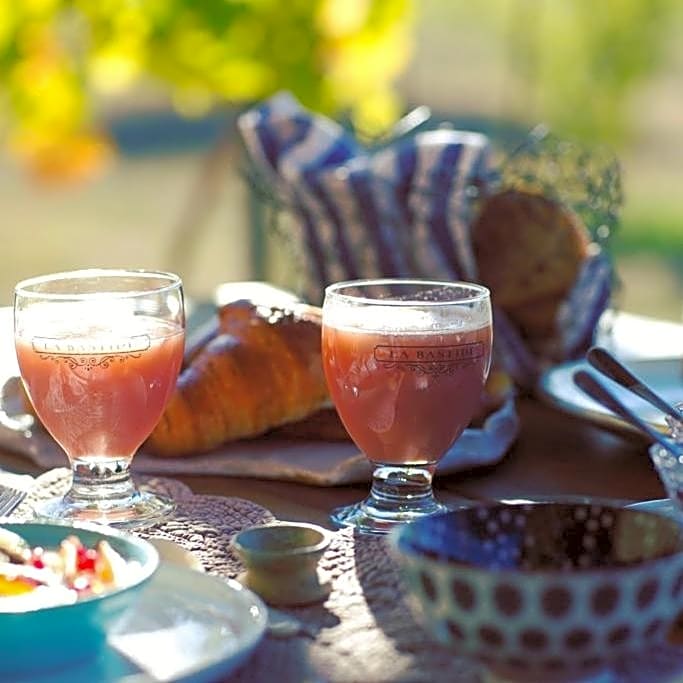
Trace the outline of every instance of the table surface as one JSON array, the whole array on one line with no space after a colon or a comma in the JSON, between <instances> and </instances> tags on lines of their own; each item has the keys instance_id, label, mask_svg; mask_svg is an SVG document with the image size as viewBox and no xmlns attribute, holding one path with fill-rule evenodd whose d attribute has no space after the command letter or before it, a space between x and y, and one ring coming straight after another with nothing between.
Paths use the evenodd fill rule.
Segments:
<instances>
[{"instance_id":1,"label":"table surface","mask_svg":"<svg viewBox=\"0 0 683 683\"><path fill-rule=\"evenodd\" d=\"M527 498L561 495L595 496L632 501L664 497L663 487L649 459L646 444L636 437L620 433L613 433L586 421L569 416L529 396L518 401L521 429L517 442L501 462L493 466L436 479L435 490L442 501L458 502L464 497L474 499ZM230 477L175 475L195 492L245 498L265 507L280 519L313 522L329 527L328 514L334 507L358 500L367 494L368 487L362 485L325 488L292 483ZM20 473L39 474L40 470L27 458L0 450L0 467Z\"/></svg>"},{"instance_id":2,"label":"table surface","mask_svg":"<svg viewBox=\"0 0 683 683\"><path fill-rule=\"evenodd\" d=\"M267 638L236 682L272 681L272 670L277 670L283 683L305 680L381 680L461 680L453 674L454 658L438 659L431 643L420 639L402 601L397 598L397 584L387 583L383 573L378 584L376 564L386 561L386 552L372 554L376 538L355 539L344 532L335 535L336 543L331 563L341 562L336 598L321 606L300 609L298 614L308 626L315 625L316 637L280 640ZM464 499L536 499L566 495L618 499L621 503L664 498L665 492L649 458L646 442L630 433L607 431L604 427L566 413L534 397L522 397L516 402L521 424L518 439L502 461L492 466L435 479L436 495L445 502L459 503ZM368 495L368 485L321 487L286 482L221 476L176 475L172 476L189 486L194 493L242 498L264 507L280 520L309 521L331 528L329 517L332 508L359 500ZM29 458L0 448L0 468L20 473L39 475L42 470ZM0 308L0 323L9 321L10 310ZM0 359L2 345L11 344L11 336L0 335ZM357 643L360 636L363 646L346 649L346 643ZM619 338L635 339L637 335L630 331ZM254 523L240 515L239 524ZM376 666L371 675L366 668L374 661ZM234 501L217 501L227 506ZM659 338L671 338L669 334L660 334ZM391 573L385 563L382 571Z\"/></svg>"},{"instance_id":3,"label":"table surface","mask_svg":"<svg viewBox=\"0 0 683 683\"><path fill-rule=\"evenodd\" d=\"M491 467L436 479L435 489L442 500L456 502L462 498L487 499L537 497L566 494L604 497L638 501L664 497L664 490L650 461L645 442L624 432L612 433L590 422L568 415L532 396L516 401L522 428L516 443L501 462ZM206 493L246 498L265 507L280 519L314 522L329 527L328 514L335 507L359 500L368 493L368 485L321 488L300 484L230 477L183 475L173 474L198 494ZM646 348L656 357L678 356L683 340L683 326L619 313L610 324L614 330L609 338L613 351L623 358L632 357L637 345L630 347L624 341L660 340L659 346L652 350L652 345L640 343L640 348ZM41 474L36 465L26 458L0 448L0 467L22 473ZM0 357L11 356L12 336L0 335ZM213 310L213 306L199 306L193 317L193 329L200 328L207 310ZM0 306L0 329L10 329L12 309Z\"/></svg>"},{"instance_id":4,"label":"table surface","mask_svg":"<svg viewBox=\"0 0 683 683\"><path fill-rule=\"evenodd\" d=\"M239 683L263 683L272 680L272 671L279 670L281 683L293 683L304 680L453 681L473 681L471 664L445 650L437 658L433 644L413 623L395 583L387 583L386 576L393 575L386 563L387 552L378 553L372 537L356 540L338 533L332 567L341 562L334 601L298 610L297 615L317 635L283 639L266 638L245 668L232 679ZM517 442L503 460L494 466L436 479L436 494L444 501L458 502L463 497L475 499L510 498L531 498L569 494L633 501L661 498L665 492L650 461L645 443L633 436L608 432L596 425L568 415L531 397L518 400L521 429ZM314 522L330 528L329 513L336 506L359 500L367 494L368 486L317 487L291 483L229 477L174 475L198 494L206 493L247 499L271 511L278 519ZM0 467L30 474L41 474L34 463L19 455L0 451ZM637 670L634 677L622 679L627 683L644 680ZM370 673L367 666L374 662L375 667Z\"/></svg>"}]
</instances>

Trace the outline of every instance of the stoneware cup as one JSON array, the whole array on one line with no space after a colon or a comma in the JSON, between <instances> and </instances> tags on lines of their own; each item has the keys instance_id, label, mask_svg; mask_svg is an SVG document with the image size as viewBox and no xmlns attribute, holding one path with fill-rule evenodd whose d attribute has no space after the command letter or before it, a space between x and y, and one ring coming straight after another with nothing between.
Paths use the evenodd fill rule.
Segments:
<instances>
[{"instance_id":1,"label":"stoneware cup","mask_svg":"<svg viewBox=\"0 0 683 683\"><path fill-rule=\"evenodd\" d=\"M238 578L243 584L258 594L269 604L275 606L293 606L313 603L324 599L329 593L330 587L318 568L319 561L330 543L331 535L323 528L313 524L292 522L281 522L251 527L238 533L232 541L232 547L247 570Z\"/></svg>"}]
</instances>

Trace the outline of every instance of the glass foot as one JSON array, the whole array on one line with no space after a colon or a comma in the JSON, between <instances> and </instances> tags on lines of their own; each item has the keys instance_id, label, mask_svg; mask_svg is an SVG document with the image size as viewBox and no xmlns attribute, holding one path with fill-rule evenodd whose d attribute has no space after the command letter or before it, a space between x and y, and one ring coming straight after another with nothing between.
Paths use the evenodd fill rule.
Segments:
<instances>
[{"instance_id":1,"label":"glass foot","mask_svg":"<svg viewBox=\"0 0 683 683\"><path fill-rule=\"evenodd\" d=\"M166 497L146 491L135 492L128 500L117 500L115 505L108 505L106 501L70 500L68 493L65 497L51 499L34 505L34 511L37 517L42 517L50 519L96 523L123 529L131 529L147 527L163 521L169 518L175 510L175 503Z\"/></svg>"},{"instance_id":2,"label":"glass foot","mask_svg":"<svg viewBox=\"0 0 683 683\"><path fill-rule=\"evenodd\" d=\"M371 492L367 499L358 503L334 509L330 517L331 521L340 526L353 526L362 533L375 534L387 534L395 527L423 517L447 512L451 508L435 499L432 489L432 471L429 467L407 466L390 466L383 465L375 467Z\"/></svg>"},{"instance_id":3,"label":"glass foot","mask_svg":"<svg viewBox=\"0 0 683 683\"><path fill-rule=\"evenodd\" d=\"M64 496L37 503L34 507L34 511L37 516L53 519L88 522L128 529L146 527L164 521L169 518L175 509L175 503L171 499L147 490L139 490L135 485L130 474L130 459L120 458L89 458L72 461L72 479L71 488Z\"/></svg>"},{"instance_id":4,"label":"glass foot","mask_svg":"<svg viewBox=\"0 0 683 683\"><path fill-rule=\"evenodd\" d=\"M444 504L438 503L427 511L412 512L408 511L397 512L391 515L384 514L377 516L370 506L366 505L366 500L362 502L334 509L331 513L330 518L332 522L340 526L352 526L358 529L361 533L376 534L387 534L398 525L405 524L424 516L448 512L450 508Z\"/></svg>"}]
</instances>

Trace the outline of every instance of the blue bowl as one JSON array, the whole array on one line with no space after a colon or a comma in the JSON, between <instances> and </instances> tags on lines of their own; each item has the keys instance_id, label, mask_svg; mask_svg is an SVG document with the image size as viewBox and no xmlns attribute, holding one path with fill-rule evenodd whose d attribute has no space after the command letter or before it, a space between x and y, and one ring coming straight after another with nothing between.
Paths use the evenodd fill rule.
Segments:
<instances>
[{"instance_id":1,"label":"blue bowl","mask_svg":"<svg viewBox=\"0 0 683 683\"><path fill-rule=\"evenodd\" d=\"M19 534L32 546L55 548L68 535L77 535L85 546L91 547L101 540L105 540L127 561L136 561L140 568L130 574L125 585L100 595L82 598L71 604L35 608L20 612L0 612L0 680L5 680L8 674L21 674L41 669L56 668L96 656L106 637L107 630L134 602L138 593L159 567L158 551L148 542L135 536L97 525L72 523L6 522L0 520L0 527Z\"/></svg>"},{"instance_id":2,"label":"blue bowl","mask_svg":"<svg viewBox=\"0 0 683 683\"><path fill-rule=\"evenodd\" d=\"M438 642L486 667L505 680L544 683L582 680L594 675L624 656L641 654L665 640L668 631L683 606L683 528L673 520L655 514L601 504L556 503L496 504L464 509L416 521L398 528L392 535L393 549L407 583L410 604L419 620Z\"/></svg>"}]
</instances>

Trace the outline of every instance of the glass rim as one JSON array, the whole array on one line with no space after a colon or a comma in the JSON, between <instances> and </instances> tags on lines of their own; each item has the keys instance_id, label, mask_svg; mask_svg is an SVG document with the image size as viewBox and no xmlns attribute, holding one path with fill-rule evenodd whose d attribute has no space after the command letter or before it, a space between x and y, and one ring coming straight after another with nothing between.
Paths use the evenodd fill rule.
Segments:
<instances>
[{"instance_id":1,"label":"glass rim","mask_svg":"<svg viewBox=\"0 0 683 683\"><path fill-rule=\"evenodd\" d=\"M346 280L328 285L324 291L326 297L330 295L338 299L356 303L388 306L407 307L419 305L423 307L455 305L466 303L473 303L490 299L490 290L481 284L464 281L435 280L415 278L371 278L369 279ZM385 285L415 285L468 288L476 295L459 297L446 301L427 301L414 298L406 299L386 299L347 294L340 291L346 288L357 287L382 286Z\"/></svg>"},{"instance_id":2,"label":"glass rim","mask_svg":"<svg viewBox=\"0 0 683 683\"><path fill-rule=\"evenodd\" d=\"M51 273L24 279L17 283L14 288L14 295L26 298L61 300L79 300L97 296L116 295L117 298L132 298L154 293L159 294L182 287L182 280L178 274L167 271L148 269L102 268L91 268ZM95 277L113 278L138 277L142 280L155 278L169 282L149 289L133 289L121 291L103 292L75 292L69 293L63 292L37 291L30 288L43 284L52 282L72 280L77 281Z\"/></svg>"}]
</instances>

